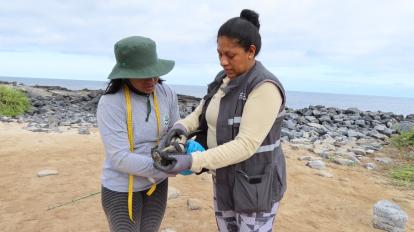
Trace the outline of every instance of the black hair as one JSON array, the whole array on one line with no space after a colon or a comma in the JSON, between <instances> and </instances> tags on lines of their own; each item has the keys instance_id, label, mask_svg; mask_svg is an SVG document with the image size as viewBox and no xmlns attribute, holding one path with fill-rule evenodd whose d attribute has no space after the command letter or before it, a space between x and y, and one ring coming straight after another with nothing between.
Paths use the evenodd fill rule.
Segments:
<instances>
[{"instance_id":1,"label":"black hair","mask_svg":"<svg viewBox=\"0 0 414 232\"><path fill-rule=\"evenodd\" d=\"M112 94L116 93L126 84L129 79L111 79L108 84L105 90L104 94ZM159 78L158 79L158 83L161 84L166 80Z\"/></svg>"},{"instance_id":2,"label":"black hair","mask_svg":"<svg viewBox=\"0 0 414 232\"><path fill-rule=\"evenodd\" d=\"M231 18L220 27L218 31L217 38L221 36L225 36L230 38L235 39L238 44L247 51L248 51L251 45L256 45L256 50L255 57L259 54L261 47L261 37L259 31L260 27L259 18L259 14L252 10L247 9L243 9L240 14L240 17Z\"/></svg>"}]
</instances>

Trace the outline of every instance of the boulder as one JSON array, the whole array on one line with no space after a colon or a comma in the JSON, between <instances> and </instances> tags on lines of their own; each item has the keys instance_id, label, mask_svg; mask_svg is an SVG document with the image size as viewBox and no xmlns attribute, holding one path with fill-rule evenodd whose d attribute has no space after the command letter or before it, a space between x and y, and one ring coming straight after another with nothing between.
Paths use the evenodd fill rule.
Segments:
<instances>
[{"instance_id":1,"label":"boulder","mask_svg":"<svg viewBox=\"0 0 414 232\"><path fill-rule=\"evenodd\" d=\"M396 204L392 202L385 200L381 200L374 205L373 210L373 228L384 230L390 232L404 232L405 230L406 224L408 220L408 216L406 212L405 212Z\"/></svg>"},{"instance_id":2,"label":"boulder","mask_svg":"<svg viewBox=\"0 0 414 232\"><path fill-rule=\"evenodd\" d=\"M403 121L399 123L397 127L397 131L399 131L401 133L407 132L412 130L414 127L414 122L410 121Z\"/></svg>"}]
</instances>

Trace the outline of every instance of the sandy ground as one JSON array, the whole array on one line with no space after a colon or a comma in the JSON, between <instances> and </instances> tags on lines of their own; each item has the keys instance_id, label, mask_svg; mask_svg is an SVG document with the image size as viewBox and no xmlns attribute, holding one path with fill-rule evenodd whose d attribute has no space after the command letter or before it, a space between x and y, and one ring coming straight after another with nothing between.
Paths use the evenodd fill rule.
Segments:
<instances>
[{"instance_id":1,"label":"sandy ground","mask_svg":"<svg viewBox=\"0 0 414 232\"><path fill-rule=\"evenodd\" d=\"M100 188L101 167L103 160L103 148L97 131L93 129L91 135L80 135L73 131L58 134L34 133L20 129L24 125L0 123L0 231L10 232L63 231L108 231L105 217L101 207L99 194L50 210L51 207L98 192ZM386 179L378 174L359 167L344 167L328 163L328 171L335 175L332 179L315 175L318 171L305 167L305 161L298 161L296 157L308 153L304 151L294 151L286 148L288 171L288 190L282 202L275 226L275 231L293 231L298 232L321 231L378 231L372 228L372 207L378 200L386 199L395 201L407 212L410 218L407 231L414 231L414 191L395 187L387 183ZM198 176L170 178L170 185L180 190L181 196L168 202L168 208L161 228L172 228L179 232L186 231L217 231L212 206L212 181ZM193 211L187 208L186 202L189 197L202 200L202 210ZM52 168L59 170L59 175L38 178L37 171Z\"/></svg>"}]
</instances>

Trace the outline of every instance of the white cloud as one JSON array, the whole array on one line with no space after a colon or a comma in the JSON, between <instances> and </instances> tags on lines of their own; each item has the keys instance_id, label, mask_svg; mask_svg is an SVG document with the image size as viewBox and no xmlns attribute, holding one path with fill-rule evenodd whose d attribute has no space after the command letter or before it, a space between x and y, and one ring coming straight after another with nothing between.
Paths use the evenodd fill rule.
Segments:
<instances>
[{"instance_id":1,"label":"white cloud","mask_svg":"<svg viewBox=\"0 0 414 232\"><path fill-rule=\"evenodd\" d=\"M100 56L86 55L79 55L56 53L34 52L0 52L0 64L1 76L30 77L47 78L91 80L105 80L113 66L113 62L112 58Z\"/></svg>"},{"instance_id":2,"label":"white cloud","mask_svg":"<svg viewBox=\"0 0 414 232\"><path fill-rule=\"evenodd\" d=\"M111 0L103 1L93 0L79 1L45 0L41 1L27 0L17 0L0 3L0 55L0 63L7 59L6 54L16 53L15 61L44 53L43 58L52 60L67 60L72 63L72 67L62 65L59 72L43 71L27 64L26 70L31 71L33 76L85 76L84 72L91 72L87 76L91 79L98 79L112 67L113 57L113 45L117 40L130 35L147 35L157 42L159 57L176 60L177 64L172 76L183 84L204 84L208 81L200 81L193 75L213 78L218 63L216 55L215 43L217 30L224 21L239 14L242 8L251 8L260 13L263 48L259 58L276 73L283 73L287 78L312 79L315 84L323 85L326 80L366 86L371 82L391 83L398 82L410 87L414 81L409 77L414 71L414 27L410 26L414 19L414 2L407 0L390 1L386 0L344 1L317 0L239 1L186 1L182 0L170 1ZM12 73L20 73L19 66L9 60L6 67L0 64L0 75L6 75L5 70ZM92 72L82 65L83 59L95 59L91 67L96 70Z\"/></svg>"}]
</instances>

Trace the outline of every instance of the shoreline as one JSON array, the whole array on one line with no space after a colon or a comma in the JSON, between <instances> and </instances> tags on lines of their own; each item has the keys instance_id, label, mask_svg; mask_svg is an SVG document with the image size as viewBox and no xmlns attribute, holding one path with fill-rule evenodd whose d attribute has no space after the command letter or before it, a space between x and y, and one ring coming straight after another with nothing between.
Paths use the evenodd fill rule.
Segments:
<instances>
[{"instance_id":1,"label":"shoreline","mask_svg":"<svg viewBox=\"0 0 414 232\"><path fill-rule=\"evenodd\" d=\"M414 105L412 104L414 98L405 97L387 96L358 95L347 93L319 92L297 91L291 91L287 90L287 104L289 108L298 109L304 108L310 105L323 105L327 107L334 107L344 109L352 107L356 107L364 111L371 111L375 112L379 111L384 112L392 112L395 114L409 115L414 113ZM58 79L11 77L5 78L0 77L0 82L11 84L16 86L21 85L32 86L36 85L43 86L48 85L56 87L56 88L63 87L73 91L90 90L101 90L105 89L107 82L105 81L80 80ZM195 86L174 84L170 84L166 83L179 94L193 96L200 98L202 98L207 89L207 86Z\"/></svg>"}]
</instances>

